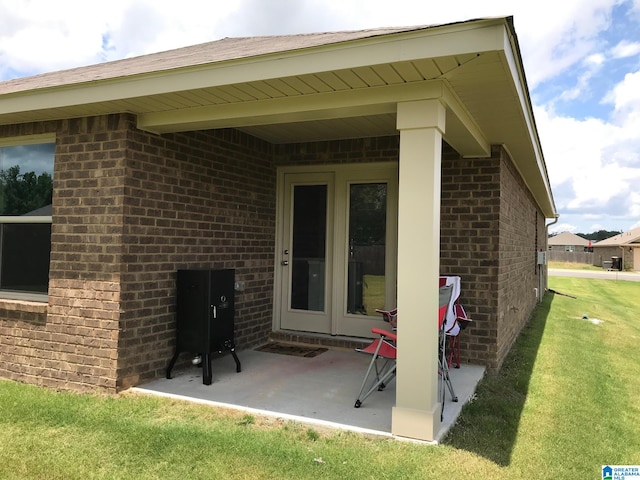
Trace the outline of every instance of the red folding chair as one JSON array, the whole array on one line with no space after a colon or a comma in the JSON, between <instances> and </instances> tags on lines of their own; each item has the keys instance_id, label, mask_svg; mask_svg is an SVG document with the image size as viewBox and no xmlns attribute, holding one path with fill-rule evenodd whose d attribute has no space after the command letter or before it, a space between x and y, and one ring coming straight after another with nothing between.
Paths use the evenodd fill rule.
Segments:
<instances>
[{"instance_id":1,"label":"red folding chair","mask_svg":"<svg viewBox=\"0 0 640 480\"><path fill-rule=\"evenodd\" d=\"M453 387L449 373L449 368L447 358L447 340L446 327L447 329L446 314L450 305L453 287L449 285L439 287L438 332L439 330L439 345L438 360L439 364L438 375L438 387L439 397L441 401L441 421L443 417L445 401L445 384L449 392L453 402L457 402L458 400Z\"/></svg>"},{"instance_id":2,"label":"red folding chair","mask_svg":"<svg viewBox=\"0 0 640 480\"><path fill-rule=\"evenodd\" d=\"M447 342L447 359L449 366L456 368L460 368L460 333L469 325L472 320L468 317L464 308L460 302L460 295L453 299L452 312L454 318L453 321L448 321L448 325L445 331ZM439 283L440 287L446 285L447 281L447 277L439 277Z\"/></svg>"},{"instance_id":3,"label":"red folding chair","mask_svg":"<svg viewBox=\"0 0 640 480\"><path fill-rule=\"evenodd\" d=\"M390 381L394 378L396 373L397 334L378 328L372 328L372 333L379 335L370 345L362 349L356 349L356 351L364 353L371 354L372 358L367 371L363 379L360 391L355 402L354 407L359 408L364 400L368 397L375 391L382 391ZM371 374L375 371L375 375ZM371 385L367 388L367 384Z\"/></svg>"},{"instance_id":4,"label":"red folding chair","mask_svg":"<svg viewBox=\"0 0 640 480\"><path fill-rule=\"evenodd\" d=\"M377 328L372 328L372 333L380 336L366 347L361 349L356 349L356 351L372 355L372 359L363 380L362 385L354 406L359 409L363 401L375 391L382 391L390 381L394 378L396 371L397 335L390 331ZM397 327L397 309L387 310L376 309L375 311L383 316L383 319L390 324L391 329L395 331ZM372 384L367 388L368 381ZM375 375L371 376L374 371Z\"/></svg>"},{"instance_id":5,"label":"red folding chair","mask_svg":"<svg viewBox=\"0 0 640 480\"><path fill-rule=\"evenodd\" d=\"M454 368L460 368L460 333L473 321L468 317L464 308L459 302L459 299L454 306L454 309L456 317L456 323L458 324L459 328L455 335L447 334L448 363Z\"/></svg>"},{"instance_id":6,"label":"red folding chair","mask_svg":"<svg viewBox=\"0 0 640 480\"><path fill-rule=\"evenodd\" d=\"M379 336L366 347L355 351L372 355L371 361L363 379L360 390L353 407L359 408L367 397L376 391L382 391L395 376L397 364L397 335L393 332L378 328L372 328L372 333ZM445 317L451 300L452 286L443 286L439 290L438 329L439 333L438 352L438 364L439 396L441 395L442 407L444 411L445 392L444 385L446 385L453 401L458 402L449 374L446 350ZM388 310L375 310L382 315L385 321L389 322L393 330L397 329L398 309Z\"/></svg>"}]
</instances>

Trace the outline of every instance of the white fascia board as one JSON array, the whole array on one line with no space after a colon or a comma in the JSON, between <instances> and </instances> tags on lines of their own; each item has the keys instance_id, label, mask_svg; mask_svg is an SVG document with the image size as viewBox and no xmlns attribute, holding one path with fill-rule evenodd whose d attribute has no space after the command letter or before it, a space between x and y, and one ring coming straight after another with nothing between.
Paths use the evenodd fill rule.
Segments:
<instances>
[{"instance_id":1,"label":"white fascia board","mask_svg":"<svg viewBox=\"0 0 640 480\"><path fill-rule=\"evenodd\" d=\"M499 31L505 32L505 19L491 19L381 36L265 55L210 64L120 78L55 87L46 89L8 94L0 97L0 114L55 108L139 97L248 82L389 63L499 50L505 47L499 40Z\"/></svg>"},{"instance_id":2,"label":"white fascia board","mask_svg":"<svg viewBox=\"0 0 640 480\"><path fill-rule=\"evenodd\" d=\"M550 208L556 215L557 211L555 204L540 142L526 85L523 67L515 53L516 49L515 43L509 34L509 30L505 28L503 35L504 48L500 49L504 52L504 59L513 80L524 121L526 126L535 159L538 172L541 182L548 200ZM527 184L527 176L523 175L523 178ZM517 163L517 159L512 159Z\"/></svg>"}]
</instances>

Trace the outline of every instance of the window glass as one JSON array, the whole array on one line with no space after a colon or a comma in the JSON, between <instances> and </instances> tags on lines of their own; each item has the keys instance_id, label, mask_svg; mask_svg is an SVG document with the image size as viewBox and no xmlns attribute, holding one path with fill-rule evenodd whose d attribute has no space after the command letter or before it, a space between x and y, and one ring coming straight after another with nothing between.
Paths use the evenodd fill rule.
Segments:
<instances>
[{"instance_id":1,"label":"window glass","mask_svg":"<svg viewBox=\"0 0 640 480\"><path fill-rule=\"evenodd\" d=\"M293 256L291 294L291 308L296 309L324 312L326 256L326 222L327 200L327 185L295 186L294 195L293 234Z\"/></svg>"},{"instance_id":2,"label":"window glass","mask_svg":"<svg viewBox=\"0 0 640 480\"><path fill-rule=\"evenodd\" d=\"M49 266L51 246L51 227L54 155L55 143L32 143L23 145L0 146L0 290L46 294L48 289Z\"/></svg>"},{"instance_id":3,"label":"window glass","mask_svg":"<svg viewBox=\"0 0 640 480\"><path fill-rule=\"evenodd\" d=\"M53 167L55 146L52 142L44 144L37 144L0 147L0 215L4 216L15 215L29 215L50 216L53 190Z\"/></svg>"},{"instance_id":4,"label":"window glass","mask_svg":"<svg viewBox=\"0 0 640 480\"><path fill-rule=\"evenodd\" d=\"M49 265L51 238L51 223L25 224L18 223L16 224L0 224L0 236L1 242L0 257L1 261L0 268L0 289L38 293L47 293L48 287Z\"/></svg>"},{"instance_id":5,"label":"window glass","mask_svg":"<svg viewBox=\"0 0 640 480\"><path fill-rule=\"evenodd\" d=\"M386 212L387 208L387 183L369 183L367 184L354 184L350 185L349 204L349 244L347 298L347 313L375 314L375 309L385 309L385 261L387 226Z\"/></svg>"}]
</instances>

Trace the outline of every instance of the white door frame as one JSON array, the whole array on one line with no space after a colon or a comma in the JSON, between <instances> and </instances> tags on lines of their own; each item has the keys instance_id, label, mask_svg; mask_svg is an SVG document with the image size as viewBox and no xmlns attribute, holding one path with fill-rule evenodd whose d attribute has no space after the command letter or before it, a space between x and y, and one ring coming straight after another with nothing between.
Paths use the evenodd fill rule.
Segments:
<instances>
[{"instance_id":1,"label":"white door frame","mask_svg":"<svg viewBox=\"0 0 640 480\"><path fill-rule=\"evenodd\" d=\"M335 200L333 204L333 211L331 216L334 220L328 227L329 241L332 248L332 265L327 265L327 287L332 290L327 293L331 304L325 307L331 312L331 325L330 334L360 337L371 337L371 327L389 327L376 315L346 314L346 295L348 243L348 189L351 184L383 182L387 184L387 232L385 262L385 304L390 308L395 307L396 295L397 246L397 232L398 164L394 162L368 163L344 165L322 165L278 167L277 180L276 248L274 263L274 303L273 330L282 330L281 322L285 296L283 290L286 284L284 274L289 275L280 263L286 260L283 254L288 240L283 238L286 229L285 221L289 222L291 218L284 218L286 206L290 193L285 191L286 176L290 174L309 174L334 173Z\"/></svg>"}]
</instances>

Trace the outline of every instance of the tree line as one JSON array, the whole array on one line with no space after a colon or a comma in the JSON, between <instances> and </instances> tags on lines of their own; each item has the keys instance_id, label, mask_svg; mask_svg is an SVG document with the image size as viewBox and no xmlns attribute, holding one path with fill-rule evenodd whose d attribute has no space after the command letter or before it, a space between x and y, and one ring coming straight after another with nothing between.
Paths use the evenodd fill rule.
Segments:
<instances>
[{"instance_id":1,"label":"tree line","mask_svg":"<svg viewBox=\"0 0 640 480\"><path fill-rule=\"evenodd\" d=\"M592 233L576 233L575 235L579 236L587 240L590 240L595 242L607 239L620 234L623 231L617 231L599 230ZM561 232L559 232L548 235L551 237L558 235Z\"/></svg>"},{"instance_id":2,"label":"tree line","mask_svg":"<svg viewBox=\"0 0 640 480\"><path fill-rule=\"evenodd\" d=\"M51 174L44 172L39 175L32 171L21 174L19 165L16 165L0 171L0 215L24 215L52 203L53 179Z\"/></svg>"}]
</instances>

